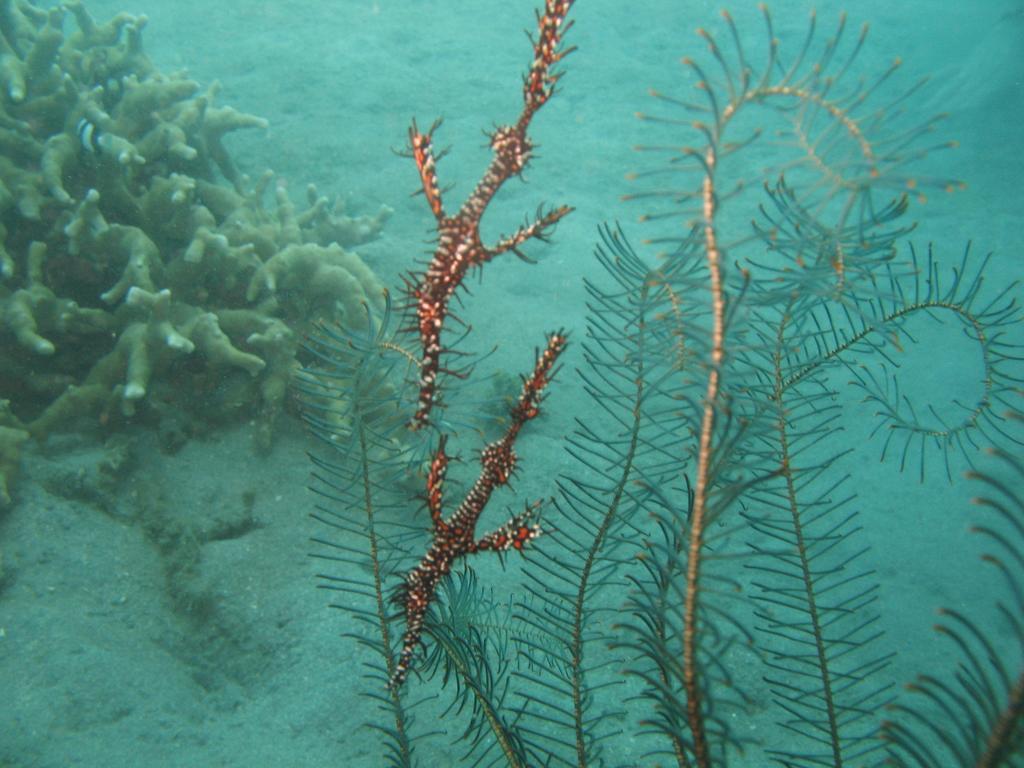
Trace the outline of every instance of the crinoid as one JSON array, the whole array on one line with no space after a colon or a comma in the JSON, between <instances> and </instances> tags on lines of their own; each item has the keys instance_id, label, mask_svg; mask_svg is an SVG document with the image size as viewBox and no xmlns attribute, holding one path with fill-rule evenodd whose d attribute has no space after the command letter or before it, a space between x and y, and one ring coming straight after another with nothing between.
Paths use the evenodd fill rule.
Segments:
<instances>
[{"instance_id":1,"label":"crinoid","mask_svg":"<svg viewBox=\"0 0 1024 768\"><path fill-rule=\"evenodd\" d=\"M594 271L587 276L588 318L579 377L588 400L578 411L554 510L547 513L541 539L521 524L503 531L532 549L521 583L495 601L466 568L431 584L421 629L428 642L420 676L455 688L450 708L436 710L445 756L461 736L464 765L565 766L671 764L686 768L721 766L1018 766L1022 759L1021 670L1024 584L1018 418L1005 415L1022 383L1012 333L1020 321L1015 284L990 286L986 259L966 246L944 267L937 249L910 248L908 213L921 194L960 187L933 168L950 142L932 139L942 117L920 119L913 106L922 82L901 85L899 61L873 75L862 71L867 32L854 33L842 17L831 34L821 35L815 17L795 47L779 38L767 10L760 45L724 13L718 29L698 32L707 55L683 59L693 96L657 91L658 110L641 116L653 138L641 147L643 159L661 158L636 174L629 199L643 204L645 244L634 246L620 226L602 227ZM880 492L859 444L882 432L882 452L916 481L938 483L942 493L967 466L986 488L977 532L991 546L984 559L1003 583L989 615L947 608L939 628L960 654L944 674L931 666L902 699L893 648L886 638L886 588L869 542L873 531L889 530ZM386 715L384 763L411 765L409 707L435 707L393 684L416 659L415 644L397 642L383 591L390 574L415 561L404 540L408 524L378 538L369 496L399 487L390 470L346 431L345 466L324 479L342 508L319 515L344 538L320 542L338 565L366 564L366 572L331 577L325 584L363 602L355 610L372 631L371 697ZM958 389L918 387L955 339L967 352L957 358ZM428 461L427 507L440 537L438 488L448 462L442 446ZM381 345L337 342L334 353L374 360ZM425 412L421 388L400 405ZM900 579L909 582L912 558L900 558ZM992 459L977 449L995 445Z\"/></svg>"},{"instance_id":2,"label":"crinoid","mask_svg":"<svg viewBox=\"0 0 1024 768\"><path fill-rule=\"evenodd\" d=\"M642 118L672 132L687 131L694 144L646 145L669 161L632 178L663 185L628 197L662 205L642 218L673 222L682 235L662 234L651 239L673 246L656 267L645 267L620 234L608 236L617 278L632 273L636 292L686 297L650 311L647 333L654 338L708 339L696 363L668 378L682 403L672 435L693 434L690 460L676 470L691 477L692 488L657 513L658 529L633 605L629 647L647 659L635 668L659 714L653 727L680 765L717 766L747 735L734 718L747 704L734 687L746 664L759 657L763 683L777 708L775 720L789 735L764 746L770 758L786 766L868 764L884 759L876 712L894 697L871 558L858 532L873 523L871 509L857 509L857 460L847 460L850 436L861 440L868 411L845 420L860 398L874 404L886 454L895 446L901 469L914 463L923 482L928 452L937 451L949 479L955 463L973 461L978 445L1015 443L1020 437L1002 414L1020 380L1012 367L1019 354L1005 332L1019 321L1015 284L990 289L985 284L985 263L968 249L947 269L933 255L900 257L910 195L934 186L953 192L960 184L926 171L931 150L950 145L929 138L941 118L918 119L912 105L920 81L902 88L897 81L898 60L875 79L857 72L868 28L850 40L844 16L831 36L819 39L815 17L794 57L786 57L763 7L767 38L758 65L729 14L724 14L724 36L700 29L712 61L683 60L701 97L693 100L655 93L670 111ZM932 344L942 353L951 334L966 339L972 355L964 396L954 391L926 405L908 396L907 347ZM974 706L1014 707L1011 685L979 692ZM1019 731L1013 736L993 722L991 736L1004 752L1019 748ZM729 593L737 590L754 598L730 607ZM766 168L752 180L748 168Z\"/></svg>"}]
</instances>

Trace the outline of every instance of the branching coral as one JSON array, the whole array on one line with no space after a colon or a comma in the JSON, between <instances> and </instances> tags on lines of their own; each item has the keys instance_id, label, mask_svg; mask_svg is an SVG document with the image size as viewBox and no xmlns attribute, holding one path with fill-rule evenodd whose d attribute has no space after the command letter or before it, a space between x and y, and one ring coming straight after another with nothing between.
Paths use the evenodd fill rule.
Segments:
<instances>
[{"instance_id":1,"label":"branching coral","mask_svg":"<svg viewBox=\"0 0 1024 768\"><path fill-rule=\"evenodd\" d=\"M10 411L8 400L0 400L0 510L10 504L11 500L10 490L19 468L21 451L22 446L29 437L29 433Z\"/></svg>"},{"instance_id":2,"label":"branching coral","mask_svg":"<svg viewBox=\"0 0 1024 768\"><path fill-rule=\"evenodd\" d=\"M23 287L5 296L0 285L0 320L7 328L21 347L37 355L49 356L55 352L55 344L46 337L52 335L77 335L107 330L110 324L108 314L101 310L80 307L74 300L58 297L44 283L42 271L46 248L44 243L32 242L27 250L27 276Z\"/></svg>"},{"instance_id":3,"label":"branching coral","mask_svg":"<svg viewBox=\"0 0 1024 768\"><path fill-rule=\"evenodd\" d=\"M141 34L147 18L123 14L98 23L78 0L45 11L24 0L5 0L0 6L0 363L0 393L9 392L10 408L38 438L86 419L137 418L149 412L193 412L201 386L210 387L211 372L241 371L260 447L268 447L298 350L297 333L315 320L363 320L361 303L377 304L383 290L370 268L349 248L377 237L391 211L384 206L373 216L351 217L341 204L308 187L306 205L299 211L269 170L253 182L238 169L224 142L234 130L267 127L265 119L214 103L221 85L203 86L183 74L161 74L143 51ZM5 455L16 453L21 440L6 440ZM161 403L149 402L159 389ZM263 206L269 191L273 206Z\"/></svg>"}]
</instances>

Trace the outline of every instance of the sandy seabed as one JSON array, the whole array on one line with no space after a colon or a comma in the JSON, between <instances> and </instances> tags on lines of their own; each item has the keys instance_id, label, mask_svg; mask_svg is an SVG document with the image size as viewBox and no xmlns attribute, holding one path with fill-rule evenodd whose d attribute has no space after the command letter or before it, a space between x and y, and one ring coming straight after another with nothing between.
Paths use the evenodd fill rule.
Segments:
<instances>
[{"instance_id":1,"label":"sandy seabed","mask_svg":"<svg viewBox=\"0 0 1024 768\"><path fill-rule=\"evenodd\" d=\"M29 450L14 507L0 514L0 763L8 768L84 766L381 766L376 733L360 727L369 709L359 696L362 656L339 634L352 629L313 587L315 566L307 557L313 499L307 488L311 441L290 414L268 458L253 456L248 425L215 432L168 456L145 428L114 436L62 436ZM146 48L163 71L185 68L200 82L222 81L221 102L269 118L269 131L232 137L237 160L253 176L270 166L298 196L309 181L328 194L345 194L356 213L386 203L397 210L381 239L358 250L392 284L425 253L430 221L411 161L396 155L413 116L424 126L443 115L439 141L455 148L441 166L442 179L458 183L452 195L468 193L488 159L482 131L515 115L529 48L520 30L532 24L531 4L481 0L345 0L341 2L136 0L87 4L99 19L121 10L147 14ZM704 47L692 30L716 22L717 2L616 3L609 0L579 0L574 9L573 53L560 93L536 120L534 135L541 147L527 184L510 184L486 222L487 233L507 232L541 203L569 203L577 208L533 266L513 260L489 265L464 310L482 349L499 342L513 372L525 368L544 331L564 326L582 337L585 311L581 277L597 271L591 254L598 223L635 220L639 211L618 201L644 135L632 113L652 108L645 91L681 80L680 57ZM961 142L958 151L943 153L943 174L968 181L967 190L949 198L939 193L912 214L922 219L919 236L958 257L965 239L997 254L991 279L1004 282L1022 275L1021 178L1024 173L1022 17L1012 2L971 3L971 9L873 1L858 4L852 23L873 22L867 60L882 69L898 54L913 73L933 75L920 108L951 113L943 130ZM967 600L943 579L966 526L963 518L932 514L965 502L966 493L918 489L891 467L877 468L877 446L857 446L853 461L863 461L870 479L858 489L874 542L895 649L935 655L911 638L931 625L934 605ZM570 426L580 357L572 357L549 405L554 414L521 443L525 478L517 489L529 498L550 495L554 484L539 469L567 466L559 438ZM809 4L790 0L774 4L778 36L800 40ZM459 755L424 753L433 765L457 765ZM839 6L819 2L821 24L831 24ZM741 28L755 28L755 13L736 11ZM501 571L486 568L500 587Z\"/></svg>"}]
</instances>

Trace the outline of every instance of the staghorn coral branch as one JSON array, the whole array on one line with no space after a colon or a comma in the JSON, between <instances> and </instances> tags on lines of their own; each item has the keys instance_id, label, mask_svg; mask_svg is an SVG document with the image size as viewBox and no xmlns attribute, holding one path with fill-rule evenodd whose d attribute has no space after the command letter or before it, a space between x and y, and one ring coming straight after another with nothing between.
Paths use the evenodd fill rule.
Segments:
<instances>
[{"instance_id":1,"label":"staghorn coral branch","mask_svg":"<svg viewBox=\"0 0 1024 768\"><path fill-rule=\"evenodd\" d=\"M533 116L552 96L562 74L553 68L574 49L562 47L562 39L572 24L565 19L574 0L546 0L544 13L538 15L538 27L533 60L523 82L524 107L514 125L499 126L489 137L493 155L490 165L470 195L455 214L450 216L445 213L436 168L438 157L433 150L433 134L440 123L435 122L427 132L421 134L414 120L409 132L410 150L419 172L422 190L437 221L437 246L425 273L406 278L411 307L415 309L417 320L416 327L421 347L418 406L409 427L418 430L429 424L431 411L438 401L437 379L442 370L439 357L445 352L441 338L450 300L471 267L479 267L501 253L511 251L523 258L520 246L529 239L545 239L551 227L572 210L569 206L558 207L489 248L480 240L480 222L488 206L503 183L510 178L520 175L529 162L534 146L526 133Z\"/></svg>"},{"instance_id":2,"label":"staghorn coral branch","mask_svg":"<svg viewBox=\"0 0 1024 768\"><path fill-rule=\"evenodd\" d=\"M455 512L446 521L443 516L443 484L449 459L446 453L446 436L442 435L428 474L426 498L433 523L433 542L420 563L407 574L399 597L405 608L406 627L401 651L390 682L392 689L400 687L406 678L421 637L424 619L438 585L461 557L483 551L505 552L512 548L520 552L527 543L541 534L540 526L533 521L540 502L528 506L497 529L476 539L475 528L495 489L507 484L516 468L517 460L514 444L523 425L537 416L544 389L554 376L556 363L567 343L566 335L559 331L549 335L547 346L537 357L532 375L524 380L520 397L510 412L510 423L504 435L498 440L487 445L482 452L480 474Z\"/></svg>"}]
</instances>

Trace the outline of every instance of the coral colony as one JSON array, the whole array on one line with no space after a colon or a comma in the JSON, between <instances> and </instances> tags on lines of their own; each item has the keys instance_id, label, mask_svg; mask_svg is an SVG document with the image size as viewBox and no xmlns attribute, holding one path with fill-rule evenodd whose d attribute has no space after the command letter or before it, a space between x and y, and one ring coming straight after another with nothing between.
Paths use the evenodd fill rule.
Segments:
<instances>
[{"instance_id":1,"label":"coral colony","mask_svg":"<svg viewBox=\"0 0 1024 768\"><path fill-rule=\"evenodd\" d=\"M572 22L565 22L573 0L547 0L544 13L539 16L533 61L523 83L524 105L516 124L498 127L491 135L492 160L481 180L456 214L448 216L443 207L431 139L437 124L420 134L414 121L409 133L412 154L420 174L422 190L437 221L437 248L423 276L408 281L408 288L416 318L421 349L418 408L410 425L415 430L430 424L430 413L439 400L437 387L444 351L441 338L450 300L471 267L480 266L502 253L511 252L525 259L520 247L531 238L545 241L553 226L573 209L567 206L558 206L489 248L481 243L479 229L482 216L499 188L509 178L520 175L529 161L532 148L527 132L531 119L553 94L561 74L553 68L574 49L560 46ZM540 534L540 527L531 521L536 505L530 506L496 530L475 540L475 527L495 488L507 484L517 464L514 443L523 424L538 415L540 399L567 341L563 332L550 333L546 348L538 355L533 374L526 379L504 436L483 449L480 475L457 510L448 520L443 519L443 483L448 462L443 434L428 475L426 493L435 539L419 565L407 574L401 597L405 607L406 629L401 652L390 683L397 688L405 679L420 639L424 618L439 582L461 556L483 551L521 550L527 542Z\"/></svg>"},{"instance_id":2,"label":"coral colony","mask_svg":"<svg viewBox=\"0 0 1024 768\"><path fill-rule=\"evenodd\" d=\"M361 306L378 301L383 287L368 266L349 248L377 237L391 209L355 219L310 186L307 206L298 210L279 185L272 208L262 201L274 187L270 171L252 181L239 171L223 141L232 131L266 127L266 120L215 104L218 86L205 87L181 74L161 74L145 54L141 35L147 19L122 13L102 24L75 0L46 11L28 2L5 2L0 17L0 285L0 385L12 401L0 400L0 507L6 506L24 442L85 423L108 425L139 417L201 429L209 416L196 412L207 399L195 395L215 380L233 394L233 403L253 418L256 446L269 449L276 416L282 409L305 324L320 318L359 324L365 317Z\"/></svg>"}]
</instances>

